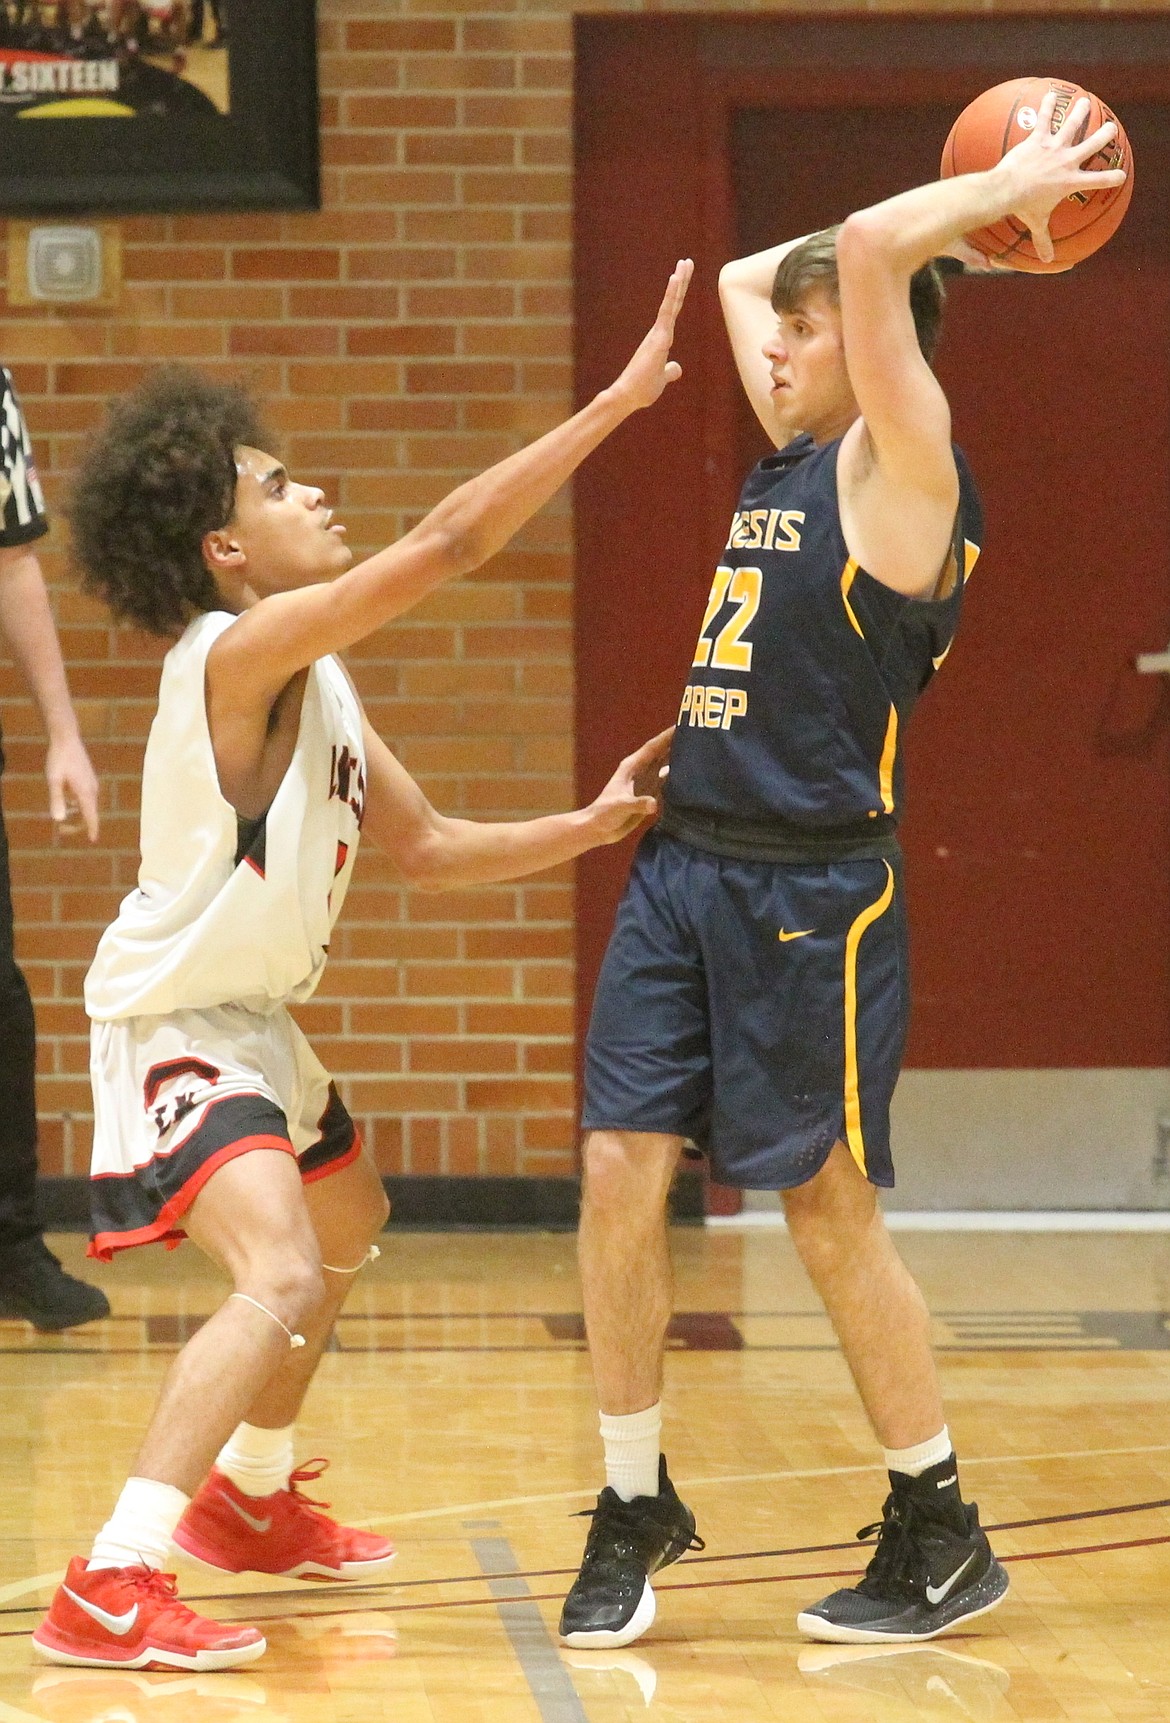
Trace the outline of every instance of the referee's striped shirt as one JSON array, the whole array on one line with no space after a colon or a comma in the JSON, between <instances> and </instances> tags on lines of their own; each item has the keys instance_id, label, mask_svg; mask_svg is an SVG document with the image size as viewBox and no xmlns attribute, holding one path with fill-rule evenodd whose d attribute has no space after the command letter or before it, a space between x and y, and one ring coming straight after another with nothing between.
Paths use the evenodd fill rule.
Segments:
<instances>
[{"instance_id":1,"label":"referee's striped shirt","mask_svg":"<svg viewBox=\"0 0 1170 1723\"><path fill-rule=\"evenodd\" d=\"M44 499L34 462L30 439L10 373L0 366L0 548L23 545L43 536L48 530Z\"/></svg>"}]
</instances>

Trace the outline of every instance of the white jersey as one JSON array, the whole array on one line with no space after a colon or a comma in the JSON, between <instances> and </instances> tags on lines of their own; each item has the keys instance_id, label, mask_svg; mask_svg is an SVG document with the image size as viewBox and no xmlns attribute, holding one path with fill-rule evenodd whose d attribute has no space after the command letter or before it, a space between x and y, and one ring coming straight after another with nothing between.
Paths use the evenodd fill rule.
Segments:
<instances>
[{"instance_id":1,"label":"white jersey","mask_svg":"<svg viewBox=\"0 0 1170 1723\"><path fill-rule=\"evenodd\" d=\"M205 665L211 645L236 617L217 611L195 619L166 657L144 764L138 887L127 896L101 941L84 990L90 1018L105 1021L236 1003L261 1012L311 996L321 978L333 925L340 911L354 864L365 793L365 765L360 706L340 666L329 657L309 669L293 758L263 820L243 823L220 791L205 704Z\"/></svg>"}]
</instances>

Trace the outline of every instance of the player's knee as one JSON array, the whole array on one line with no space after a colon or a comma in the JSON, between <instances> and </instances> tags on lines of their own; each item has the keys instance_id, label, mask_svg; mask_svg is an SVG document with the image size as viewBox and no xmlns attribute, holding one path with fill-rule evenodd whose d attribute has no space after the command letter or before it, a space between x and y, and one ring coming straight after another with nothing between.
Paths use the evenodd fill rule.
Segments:
<instances>
[{"instance_id":1,"label":"player's knee","mask_svg":"<svg viewBox=\"0 0 1170 1723\"><path fill-rule=\"evenodd\" d=\"M789 1192L784 1193L785 1214L790 1236L803 1264L815 1284L820 1284L825 1277L831 1275L847 1259L852 1248L852 1241L829 1213L818 1204L791 1200Z\"/></svg>"},{"instance_id":2,"label":"player's knee","mask_svg":"<svg viewBox=\"0 0 1170 1723\"><path fill-rule=\"evenodd\" d=\"M368 1239L371 1243L386 1226L390 1213L390 1204L381 1176L372 1163L363 1157L363 1166L366 1176L361 1187L361 1196L358 1205L361 1225L365 1228Z\"/></svg>"},{"instance_id":3,"label":"player's knee","mask_svg":"<svg viewBox=\"0 0 1170 1723\"><path fill-rule=\"evenodd\" d=\"M582 1190L582 1208L593 1216L624 1223L658 1214L664 1209L670 1174L668 1169L658 1164L660 1157L647 1155L626 1136L607 1132L594 1132L586 1137L583 1153Z\"/></svg>"},{"instance_id":4,"label":"player's knee","mask_svg":"<svg viewBox=\"0 0 1170 1723\"><path fill-rule=\"evenodd\" d=\"M391 1205L384 1188L379 1184L378 1193L371 1206L370 1225L370 1235L371 1243L383 1231L389 1222L391 1211Z\"/></svg>"},{"instance_id":5,"label":"player's knee","mask_svg":"<svg viewBox=\"0 0 1170 1723\"><path fill-rule=\"evenodd\" d=\"M368 1247L386 1227L390 1213L390 1204L380 1177L372 1173L361 1188L361 1193L354 1204L350 1214L353 1239L358 1250Z\"/></svg>"},{"instance_id":6,"label":"player's knee","mask_svg":"<svg viewBox=\"0 0 1170 1723\"><path fill-rule=\"evenodd\" d=\"M239 1288L275 1314L290 1328L296 1329L310 1323L323 1306L326 1294L325 1280L319 1253L308 1247L298 1248L287 1247L254 1267Z\"/></svg>"},{"instance_id":7,"label":"player's knee","mask_svg":"<svg viewBox=\"0 0 1170 1723\"><path fill-rule=\"evenodd\" d=\"M873 1189L852 1164L844 1169L837 1160L829 1162L810 1182L781 1193L789 1231L799 1255L814 1280L858 1259L863 1242L880 1214Z\"/></svg>"}]
</instances>

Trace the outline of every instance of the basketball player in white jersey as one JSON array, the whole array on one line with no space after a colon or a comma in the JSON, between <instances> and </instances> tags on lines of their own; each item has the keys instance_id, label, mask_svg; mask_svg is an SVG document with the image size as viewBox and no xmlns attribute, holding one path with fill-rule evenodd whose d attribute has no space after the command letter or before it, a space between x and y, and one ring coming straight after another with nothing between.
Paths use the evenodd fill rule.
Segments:
<instances>
[{"instance_id":1,"label":"basketball player in white jersey","mask_svg":"<svg viewBox=\"0 0 1170 1723\"><path fill-rule=\"evenodd\" d=\"M636 784L665 755L667 732L628 758L589 808L514 824L481 824L440 816L372 729L336 653L354 645L447 580L469 573L505 545L607 435L681 373L668 354L692 267L678 265L654 326L616 382L568 422L454 492L403 539L357 567L320 490L294 483L271 455L246 397L186 372L164 372L119 406L87 455L73 498L74 541L86 584L120 616L172 637L144 767L139 882L101 942L87 981L95 1104L93 1252L102 1256L141 1243L190 1237L231 1276L233 1292L175 1360L128 1482L88 1558L74 1558L33 1641L41 1655L63 1664L219 1669L253 1661L266 1647L255 1628L205 1619L182 1604L164 1567L171 1542L222 1571L347 1580L380 1576L394 1555L386 1539L336 1524L297 1488L317 1473L293 1471L293 1423L337 1312L388 1215L380 1178L335 1090L285 1008L316 987L353 867L360 829L424 889L487 883L544 869L631 833L657 806Z\"/></svg>"}]
</instances>

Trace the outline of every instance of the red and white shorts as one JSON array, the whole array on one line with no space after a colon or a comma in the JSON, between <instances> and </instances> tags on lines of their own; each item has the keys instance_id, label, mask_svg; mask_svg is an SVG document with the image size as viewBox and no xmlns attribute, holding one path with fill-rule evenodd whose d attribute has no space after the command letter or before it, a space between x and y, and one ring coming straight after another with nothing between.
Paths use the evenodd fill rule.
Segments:
<instances>
[{"instance_id":1,"label":"red and white shorts","mask_svg":"<svg viewBox=\"0 0 1170 1723\"><path fill-rule=\"evenodd\" d=\"M92 1233L89 1254L108 1261L117 1250L161 1240L173 1248L185 1235L179 1221L212 1174L230 1159L254 1149L275 1149L295 1155L306 1183L341 1169L357 1158L362 1146L351 1118L302 1032L283 1007L263 1015L235 1005L92 1024L91 1069L95 1117L91 1179Z\"/></svg>"}]
</instances>

